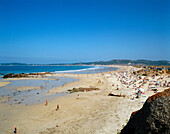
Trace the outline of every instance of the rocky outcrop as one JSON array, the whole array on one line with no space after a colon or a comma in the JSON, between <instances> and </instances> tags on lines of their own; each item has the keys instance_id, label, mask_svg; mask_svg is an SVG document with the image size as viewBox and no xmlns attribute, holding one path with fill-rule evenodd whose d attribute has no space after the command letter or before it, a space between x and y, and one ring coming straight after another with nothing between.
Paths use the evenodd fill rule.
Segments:
<instances>
[{"instance_id":1,"label":"rocky outcrop","mask_svg":"<svg viewBox=\"0 0 170 134\"><path fill-rule=\"evenodd\" d=\"M122 129L121 134L169 134L170 132L170 92L170 88L169 88L148 98L144 105L143 106L139 111L133 112L129 121L126 126Z\"/></svg>"},{"instance_id":2,"label":"rocky outcrop","mask_svg":"<svg viewBox=\"0 0 170 134\"><path fill-rule=\"evenodd\" d=\"M39 73L29 73L29 75L40 75L51 74L50 72L46 72L42 73L41 72Z\"/></svg>"},{"instance_id":3,"label":"rocky outcrop","mask_svg":"<svg viewBox=\"0 0 170 134\"><path fill-rule=\"evenodd\" d=\"M15 78L28 77L31 75L41 75L50 74L50 72L47 72L43 73L35 73L23 74L25 73L16 74L10 73L3 76L3 78Z\"/></svg>"},{"instance_id":4,"label":"rocky outcrop","mask_svg":"<svg viewBox=\"0 0 170 134\"><path fill-rule=\"evenodd\" d=\"M86 88L80 87L78 88L74 88L70 90L67 90L71 93L78 92L85 92L86 90L86 92L95 90L99 90L99 88Z\"/></svg>"},{"instance_id":5,"label":"rocky outcrop","mask_svg":"<svg viewBox=\"0 0 170 134\"><path fill-rule=\"evenodd\" d=\"M135 71L132 73L144 76L154 76L152 75L157 76L162 76L162 74L170 74L170 71L169 66L148 66L148 68L145 67L137 71Z\"/></svg>"},{"instance_id":6,"label":"rocky outcrop","mask_svg":"<svg viewBox=\"0 0 170 134\"><path fill-rule=\"evenodd\" d=\"M3 78L11 78L13 75L13 73L11 73L4 75Z\"/></svg>"},{"instance_id":7,"label":"rocky outcrop","mask_svg":"<svg viewBox=\"0 0 170 134\"><path fill-rule=\"evenodd\" d=\"M16 74L10 73L5 75L4 74L3 78L17 78L24 77L28 77L28 74L23 74L25 73L20 74Z\"/></svg>"}]
</instances>

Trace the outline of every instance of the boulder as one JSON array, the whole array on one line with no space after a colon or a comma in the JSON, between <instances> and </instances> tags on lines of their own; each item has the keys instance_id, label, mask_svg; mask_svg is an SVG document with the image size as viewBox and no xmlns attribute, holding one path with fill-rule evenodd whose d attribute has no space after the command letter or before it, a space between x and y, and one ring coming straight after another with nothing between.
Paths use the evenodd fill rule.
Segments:
<instances>
[{"instance_id":1,"label":"boulder","mask_svg":"<svg viewBox=\"0 0 170 134\"><path fill-rule=\"evenodd\" d=\"M5 75L4 74L3 78L15 78L28 77L28 74L20 73L22 74L16 74L10 73Z\"/></svg>"},{"instance_id":2,"label":"boulder","mask_svg":"<svg viewBox=\"0 0 170 134\"><path fill-rule=\"evenodd\" d=\"M132 113L131 117L129 121L126 126L122 129L121 134L169 134L170 132L170 92L170 88L165 90L162 92L161 92L149 97L140 110Z\"/></svg>"},{"instance_id":3,"label":"boulder","mask_svg":"<svg viewBox=\"0 0 170 134\"><path fill-rule=\"evenodd\" d=\"M11 78L13 75L13 73L11 73L4 75L3 78Z\"/></svg>"},{"instance_id":4,"label":"boulder","mask_svg":"<svg viewBox=\"0 0 170 134\"><path fill-rule=\"evenodd\" d=\"M24 74L25 73L16 74L10 73L3 76L3 78L18 78L25 77L29 77L29 75L39 75L52 74L50 72L40 73L42 72L38 73L34 73Z\"/></svg>"}]
</instances>

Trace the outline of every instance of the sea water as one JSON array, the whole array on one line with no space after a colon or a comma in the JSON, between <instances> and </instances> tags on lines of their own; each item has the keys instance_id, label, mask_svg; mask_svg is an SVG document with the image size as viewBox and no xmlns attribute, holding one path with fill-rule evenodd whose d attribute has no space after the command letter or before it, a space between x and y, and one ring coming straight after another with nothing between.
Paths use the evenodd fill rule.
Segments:
<instances>
[{"instance_id":1,"label":"sea water","mask_svg":"<svg viewBox=\"0 0 170 134\"><path fill-rule=\"evenodd\" d=\"M77 73L81 74L96 73L104 72L109 71L113 71L119 69L115 67L111 67L95 66L0 66L0 77L4 77L2 76L9 73L19 74L17 73L27 73L44 72L61 73Z\"/></svg>"},{"instance_id":2,"label":"sea water","mask_svg":"<svg viewBox=\"0 0 170 134\"><path fill-rule=\"evenodd\" d=\"M31 65L32 66L0 66L0 72L1 76L2 74L15 73L13 74L23 73L28 73L43 72L49 72L62 71L77 70L92 68L94 67L90 66L37 66L39 65L35 66Z\"/></svg>"},{"instance_id":3,"label":"sea water","mask_svg":"<svg viewBox=\"0 0 170 134\"><path fill-rule=\"evenodd\" d=\"M0 97L10 98L10 102L9 103L8 99L0 103L18 104L24 104L28 105L32 104L36 104L44 102L47 100L50 100L59 96L65 95L69 92L57 93L48 94L48 92L49 90L63 85L74 81L78 81L78 79L71 78L67 77L53 77L59 79L60 80L55 80L47 79L52 77L48 77L44 80L38 79L30 79L12 80L10 84L6 85L7 86L0 87ZM16 87L23 87L26 86L33 87L33 89L31 89L23 91L15 90ZM43 88L38 90L34 89L34 87L39 87L40 89L41 85ZM6 80L0 80L3 81L8 81Z\"/></svg>"}]
</instances>

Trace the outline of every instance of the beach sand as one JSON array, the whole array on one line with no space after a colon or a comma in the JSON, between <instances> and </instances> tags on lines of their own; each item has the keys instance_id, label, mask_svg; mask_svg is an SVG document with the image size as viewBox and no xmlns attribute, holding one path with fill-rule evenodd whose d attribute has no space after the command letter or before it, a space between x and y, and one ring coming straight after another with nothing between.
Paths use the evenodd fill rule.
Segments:
<instances>
[{"instance_id":1,"label":"beach sand","mask_svg":"<svg viewBox=\"0 0 170 134\"><path fill-rule=\"evenodd\" d=\"M7 85L11 83L9 82L0 82L0 87L6 86Z\"/></svg>"},{"instance_id":2,"label":"beach sand","mask_svg":"<svg viewBox=\"0 0 170 134\"><path fill-rule=\"evenodd\" d=\"M135 100L131 100L131 94L135 91L128 88L123 87L119 90L116 90L117 83L121 88L121 83L114 77L109 77L116 72L129 70L134 67L126 66L118 66L121 70L111 72L92 74L56 74L57 77L70 77L75 78L80 80L78 81L69 83L59 87L50 90L49 94L61 92L68 92L67 90L77 87L77 88L82 87L88 88L91 87L100 88L96 91L84 92L78 92L58 97L48 102L48 106L45 106L45 101L44 104L28 105L11 105L8 103L0 103L0 126L1 134L12 134L16 125L18 130L18 134L102 134L115 134L122 129L122 128L127 122L130 117L131 113L135 111L140 109L143 105L142 101L146 101L147 97L143 97ZM109 92L113 92L118 94L121 93L126 95L126 97L120 97L108 96ZM145 95L150 95L154 94L149 92ZM59 110L56 110L59 104Z\"/></svg>"}]
</instances>

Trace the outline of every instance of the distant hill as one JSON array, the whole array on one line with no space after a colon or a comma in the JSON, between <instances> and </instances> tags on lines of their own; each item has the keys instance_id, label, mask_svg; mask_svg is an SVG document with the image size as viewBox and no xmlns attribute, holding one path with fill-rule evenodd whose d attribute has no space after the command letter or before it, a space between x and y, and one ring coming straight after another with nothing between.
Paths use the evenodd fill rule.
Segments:
<instances>
[{"instance_id":1,"label":"distant hill","mask_svg":"<svg viewBox=\"0 0 170 134\"><path fill-rule=\"evenodd\" d=\"M0 63L0 65L7 66L13 65L13 66L34 65L52 65L50 66L55 65L140 65L138 64L143 65L155 65L159 66L163 65L170 66L170 62L165 60L154 61L148 60L124 60L114 59L116 60L104 61L88 62L70 63L72 64L34 64L18 63Z\"/></svg>"},{"instance_id":2,"label":"distant hill","mask_svg":"<svg viewBox=\"0 0 170 134\"><path fill-rule=\"evenodd\" d=\"M29 64L23 63L0 63L0 65L2 65L6 66L4 65L9 66L16 66L27 65Z\"/></svg>"},{"instance_id":3,"label":"distant hill","mask_svg":"<svg viewBox=\"0 0 170 134\"><path fill-rule=\"evenodd\" d=\"M138 64L147 65L160 65L158 66L162 65L166 65L169 66L170 64L170 62L165 60L154 61L148 60L111 60L109 61L98 61L94 62L80 63L75 63L74 65L80 64L85 65L92 65L90 64L97 65L129 65L127 64L132 65L140 65Z\"/></svg>"}]
</instances>

